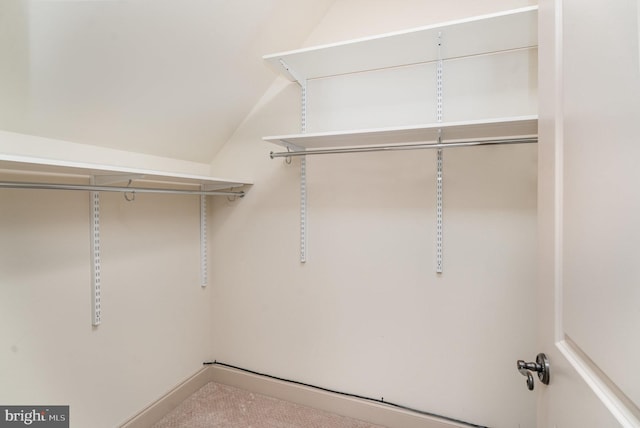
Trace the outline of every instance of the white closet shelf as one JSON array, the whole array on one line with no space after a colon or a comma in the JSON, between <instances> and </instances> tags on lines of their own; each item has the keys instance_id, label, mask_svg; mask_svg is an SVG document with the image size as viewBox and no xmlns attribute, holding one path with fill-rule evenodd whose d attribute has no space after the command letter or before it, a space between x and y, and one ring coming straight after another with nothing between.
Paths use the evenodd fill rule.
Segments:
<instances>
[{"instance_id":1,"label":"white closet shelf","mask_svg":"<svg viewBox=\"0 0 640 428\"><path fill-rule=\"evenodd\" d=\"M144 183L175 187L192 187L203 188L209 191L228 189L254 184L251 180L244 179L240 180L219 178L210 176L186 174L152 170L123 167L42 158L27 156L0 154L0 171L9 172L29 176L38 176L42 182L46 176L46 181L50 181L55 177L95 178L103 177L108 184L127 183L130 178L137 183Z\"/></svg>"},{"instance_id":2,"label":"white closet shelf","mask_svg":"<svg viewBox=\"0 0 640 428\"><path fill-rule=\"evenodd\" d=\"M264 137L263 140L296 150L305 149L320 149L346 147L397 145L437 141L440 134L444 143L461 141L532 137L537 136L537 127L538 119L536 115L469 121L434 123L422 125L331 132L307 133Z\"/></svg>"},{"instance_id":3,"label":"white closet shelf","mask_svg":"<svg viewBox=\"0 0 640 428\"><path fill-rule=\"evenodd\" d=\"M290 80L301 82L311 79L392 67L430 62L442 59L450 59L519 49L536 47L538 43L537 26L537 5L513 10L464 19L371 37L361 38L343 42L267 55L263 57L273 68ZM440 36L444 44L439 48L437 43Z\"/></svg>"}]
</instances>

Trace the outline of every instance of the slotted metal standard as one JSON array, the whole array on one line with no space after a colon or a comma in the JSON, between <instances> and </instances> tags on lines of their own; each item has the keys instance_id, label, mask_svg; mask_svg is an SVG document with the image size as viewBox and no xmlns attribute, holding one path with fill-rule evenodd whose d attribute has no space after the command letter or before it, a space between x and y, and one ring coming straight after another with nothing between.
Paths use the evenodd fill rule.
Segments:
<instances>
[{"instance_id":1,"label":"slotted metal standard","mask_svg":"<svg viewBox=\"0 0 640 428\"><path fill-rule=\"evenodd\" d=\"M437 152L436 206L436 273L443 273L443 151L440 147ZM439 31L437 42L438 55L436 87L437 94L436 98L437 102L436 110L437 114L437 122L442 124L443 116L443 70L442 47L442 33ZM439 129L438 143L442 145L442 130Z\"/></svg>"},{"instance_id":2,"label":"slotted metal standard","mask_svg":"<svg viewBox=\"0 0 640 428\"><path fill-rule=\"evenodd\" d=\"M307 203L306 157L302 157L300 167L300 263L306 263L307 259L307 229L308 225Z\"/></svg>"},{"instance_id":3,"label":"slotted metal standard","mask_svg":"<svg viewBox=\"0 0 640 428\"><path fill-rule=\"evenodd\" d=\"M203 194L200 197L200 262L201 284L202 288L208 286L208 251L207 228L207 196ZM202 190L205 190L205 185L201 186Z\"/></svg>"},{"instance_id":4,"label":"slotted metal standard","mask_svg":"<svg viewBox=\"0 0 640 428\"><path fill-rule=\"evenodd\" d=\"M306 263L307 259L307 227L308 223L307 210L307 201L308 197L307 192L306 169L307 169L306 156L301 155L300 164L300 263ZM298 83L301 88L301 134L306 133L307 125L307 78L301 75L286 62L280 58L278 62L292 80ZM299 146L292 145L288 148L293 148L297 150L303 150Z\"/></svg>"},{"instance_id":5,"label":"slotted metal standard","mask_svg":"<svg viewBox=\"0 0 640 428\"><path fill-rule=\"evenodd\" d=\"M436 192L436 273L443 273L443 154L442 149L438 149L437 156L437 169Z\"/></svg>"},{"instance_id":6,"label":"slotted metal standard","mask_svg":"<svg viewBox=\"0 0 640 428\"><path fill-rule=\"evenodd\" d=\"M92 326L98 326L101 322L101 259L100 226L100 196L98 191L90 192L91 226L90 237L92 286L91 284L92 306ZM94 177L90 180L94 185Z\"/></svg>"},{"instance_id":7,"label":"slotted metal standard","mask_svg":"<svg viewBox=\"0 0 640 428\"><path fill-rule=\"evenodd\" d=\"M307 241L307 226L308 220L307 207L307 167L306 156L302 156L300 163L300 263L306 263L307 259L307 252L308 248ZM306 133L307 107L307 88L306 81L300 82L301 86L301 117L301 132Z\"/></svg>"}]
</instances>

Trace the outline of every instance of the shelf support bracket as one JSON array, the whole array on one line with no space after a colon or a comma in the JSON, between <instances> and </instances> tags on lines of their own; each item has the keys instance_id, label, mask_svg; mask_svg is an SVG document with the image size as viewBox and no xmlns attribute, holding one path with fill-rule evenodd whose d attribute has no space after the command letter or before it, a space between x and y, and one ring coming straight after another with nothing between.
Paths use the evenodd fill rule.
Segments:
<instances>
[{"instance_id":1,"label":"shelf support bracket","mask_svg":"<svg viewBox=\"0 0 640 428\"><path fill-rule=\"evenodd\" d=\"M297 73L297 71L290 67L283 59L279 59L279 61L281 65L292 78L301 86L306 86L306 78Z\"/></svg>"},{"instance_id":2,"label":"shelf support bracket","mask_svg":"<svg viewBox=\"0 0 640 428\"><path fill-rule=\"evenodd\" d=\"M101 253L100 230L100 194L97 190L90 192L90 210L91 216L90 225L91 229L90 234L91 262L91 279L92 317L92 325L96 327L101 324ZM91 177L91 185L95 184L95 177Z\"/></svg>"}]
</instances>

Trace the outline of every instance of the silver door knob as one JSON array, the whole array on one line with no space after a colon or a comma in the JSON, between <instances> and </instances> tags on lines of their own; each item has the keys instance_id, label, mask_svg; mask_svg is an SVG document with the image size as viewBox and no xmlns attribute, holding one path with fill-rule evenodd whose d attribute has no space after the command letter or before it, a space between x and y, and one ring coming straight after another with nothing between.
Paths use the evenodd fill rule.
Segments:
<instances>
[{"instance_id":1,"label":"silver door knob","mask_svg":"<svg viewBox=\"0 0 640 428\"><path fill-rule=\"evenodd\" d=\"M526 362L522 360L517 360L517 368L520 373L527 378L526 383L529 390L534 390L534 380L531 372L536 372L540 381L547 386L550 380L550 369L548 357L543 353L539 353L536 358L536 362Z\"/></svg>"}]
</instances>

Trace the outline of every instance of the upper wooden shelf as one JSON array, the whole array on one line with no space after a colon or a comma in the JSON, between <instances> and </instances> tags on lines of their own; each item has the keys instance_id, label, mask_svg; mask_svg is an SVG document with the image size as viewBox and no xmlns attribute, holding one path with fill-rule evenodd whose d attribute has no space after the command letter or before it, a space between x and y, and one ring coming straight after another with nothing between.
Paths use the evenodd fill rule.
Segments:
<instances>
[{"instance_id":1,"label":"upper wooden shelf","mask_svg":"<svg viewBox=\"0 0 640 428\"><path fill-rule=\"evenodd\" d=\"M202 175L196 175L132 168L58 160L26 156L0 154L0 171L10 172L41 177L81 177L85 178L96 177L103 177L111 183L126 182L131 178L138 183L153 183L172 186L203 186L208 190L216 190L229 189L246 185L253 184L248 180L240 180L226 179ZM121 181L117 177L122 177Z\"/></svg>"},{"instance_id":2,"label":"upper wooden shelf","mask_svg":"<svg viewBox=\"0 0 640 428\"><path fill-rule=\"evenodd\" d=\"M408 144L412 143L433 142L437 141L440 134L444 143L469 140L482 140L529 137L537 135L537 115L467 121L434 123L421 125L329 132L295 134L263 137L263 140L294 149L317 149L347 147Z\"/></svg>"},{"instance_id":3,"label":"upper wooden shelf","mask_svg":"<svg viewBox=\"0 0 640 428\"><path fill-rule=\"evenodd\" d=\"M139 183L145 183L144 187L187 188L194 190L202 190L213 191L233 188L251 184L251 180L212 177L208 174L210 169L208 164L154 156L146 154L130 152L31 135L0 130L0 173L23 176L30 181L38 180L49 184L55 180L74 181L94 178L97 184L127 184L129 180ZM147 168L137 168L142 164Z\"/></svg>"},{"instance_id":4,"label":"upper wooden shelf","mask_svg":"<svg viewBox=\"0 0 640 428\"><path fill-rule=\"evenodd\" d=\"M435 61L439 59L450 59L533 47L537 47L537 5L513 10L464 19L371 37L361 38L343 42L267 55L263 57L273 68L290 80L303 82L310 79ZM437 46L440 38L443 46Z\"/></svg>"}]
</instances>

